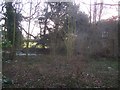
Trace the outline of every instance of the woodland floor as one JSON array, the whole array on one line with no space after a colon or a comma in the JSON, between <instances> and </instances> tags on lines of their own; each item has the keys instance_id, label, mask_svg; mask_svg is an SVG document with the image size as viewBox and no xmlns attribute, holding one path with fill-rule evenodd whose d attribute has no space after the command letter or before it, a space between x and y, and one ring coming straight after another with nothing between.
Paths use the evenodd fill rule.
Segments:
<instances>
[{"instance_id":1,"label":"woodland floor","mask_svg":"<svg viewBox=\"0 0 120 90\"><path fill-rule=\"evenodd\" d=\"M112 58L89 58L82 56L77 56L70 60L65 60L67 59L63 56L58 56L54 59L47 55L40 55L38 56L29 56L29 60L26 60L26 58L22 56L23 57L17 57L16 60L12 61L4 61L2 65L3 65L3 75L4 75L12 80L13 84L8 84L4 85L5 89L6 87L13 88L54 88L54 87L58 88L62 87L62 88L66 87L77 88L94 88L101 87L106 88L110 87L114 88L118 87L118 61Z\"/></svg>"}]
</instances>

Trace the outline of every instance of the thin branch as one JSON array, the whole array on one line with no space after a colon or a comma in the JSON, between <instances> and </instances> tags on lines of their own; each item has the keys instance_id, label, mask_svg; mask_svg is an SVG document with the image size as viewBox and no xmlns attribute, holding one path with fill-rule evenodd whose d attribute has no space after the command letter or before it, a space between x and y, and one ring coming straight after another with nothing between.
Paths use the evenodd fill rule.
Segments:
<instances>
[{"instance_id":1,"label":"thin branch","mask_svg":"<svg viewBox=\"0 0 120 90\"><path fill-rule=\"evenodd\" d=\"M22 27L20 27L26 34L32 36L35 40L36 37L33 35L29 33Z\"/></svg>"},{"instance_id":2,"label":"thin branch","mask_svg":"<svg viewBox=\"0 0 120 90\"><path fill-rule=\"evenodd\" d=\"M23 16L24 19L32 19L36 12L38 5L42 2L39 2L35 7L34 13L27 17L25 17Z\"/></svg>"}]
</instances>

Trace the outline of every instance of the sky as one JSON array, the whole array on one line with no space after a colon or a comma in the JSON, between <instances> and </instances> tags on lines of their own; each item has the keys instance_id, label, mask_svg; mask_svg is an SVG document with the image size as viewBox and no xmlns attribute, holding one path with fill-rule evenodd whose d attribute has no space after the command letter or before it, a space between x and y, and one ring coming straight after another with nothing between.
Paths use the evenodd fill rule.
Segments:
<instances>
[{"instance_id":1,"label":"sky","mask_svg":"<svg viewBox=\"0 0 120 90\"><path fill-rule=\"evenodd\" d=\"M103 13L102 17L100 18L104 19L108 18L114 15L115 16L119 15L118 14L118 6L104 6ZM88 11L90 8L89 9L90 5L89 7L90 1L90 0L81 0L82 1L80 2L80 0L77 0L75 1L78 3L82 3L80 4L81 6L81 10L88 14L89 14ZM100 3L102 1L103 1L104 4L118 4L118 0L92 0L91 1L91 4L94 4L94 1L97 1L95 2ZM88 4L88 5L87 6L87 4ZM93 7L92 6L92 8L93 8Z\"/></svg>"},{"instance_id":2,"label":"sky","mask_svg":"<svg viewBox=\"0 0 120 90\"><path fill-rule=\"evenodd\" d=\"M101 19L105 19L109 18L113 16L117 16L118 14L118 6L104 6L103 11L101 18ZM80 11L84 12L89 15L90 6L89 3L90 5L90 0L75 0L74 2L79 5L80 5ZM18 1L22 1L25 5L21 6L19 6L23 8L22 13L24 16L29 16L29 14L30 4L25 4L26 3L29 1L31 1L29 0L15 0ZM39 33L39 29L38 26L36 26L34 22L36 21L31 21L30 29L30 33L34 35L37 35ZM118 0L104 0L103 1L104 4L118 4ZM31 0L32 1L33 5L36 5L38 1L39 3L41 1L42 2L38 8L43 8L44 6L43 5L43 1L45 0ZM22 23L22 24L26 31L28 30L28 22L27 24L24 20ZM94 1L97 1L95 2L99 3L103 0L92 0L91 0L91 4L94 4ZM35 10L34 7L35 6L32 6L33 10L32 8L32 12L33 14ZM94 7L92 5L92 11ZM6 1L10 1L12 0L8 0ZM40 13L36 13L36 15L38 14ZM0 1L1 3L3 0ZM24 33L23 33L24 35L26 34ZM62 0L65 1L67 0ZM36 19L37 21L37 16ZM53 1L55 0L51 0Z\"/></svg>"}]
</instances>

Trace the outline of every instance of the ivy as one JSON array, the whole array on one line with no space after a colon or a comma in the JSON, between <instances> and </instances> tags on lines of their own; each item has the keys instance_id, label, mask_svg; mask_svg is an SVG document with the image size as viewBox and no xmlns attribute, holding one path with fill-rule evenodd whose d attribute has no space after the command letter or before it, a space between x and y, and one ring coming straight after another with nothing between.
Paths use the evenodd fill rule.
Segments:
<instances>
[{"instance_id":1,"label":"ivy","mask_svg":"<svg viewBox=\"0 0 120 90\"><path fill-rule=\"evenodd\" d=\"M7 48L8 47L12 47L11 41L5 40L3 41L2 42L2 46L0 43L0 47Z\"/></svg>"}]
</instances>

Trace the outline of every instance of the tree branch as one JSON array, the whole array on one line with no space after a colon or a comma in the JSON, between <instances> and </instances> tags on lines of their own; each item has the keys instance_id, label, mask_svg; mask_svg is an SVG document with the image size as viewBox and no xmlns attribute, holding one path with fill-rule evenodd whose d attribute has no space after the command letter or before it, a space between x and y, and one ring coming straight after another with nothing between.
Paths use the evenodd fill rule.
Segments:
<instances>
[{"instance_id":1,"label":"tree branch","mask_svg":"<svg viewBox=\"0 0 120 90\"><path fill-rule=\"evenodd\" d=\"M33 35L29 33L22 27L20 27L26 34L31 36L35 39L37 38Z\"/></svg>"}]
</instances>

